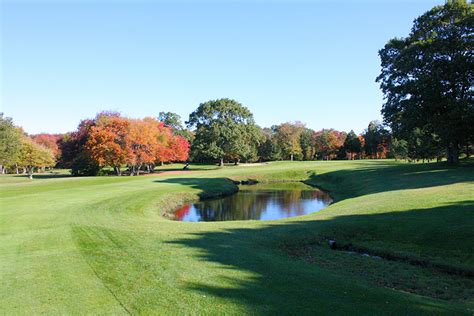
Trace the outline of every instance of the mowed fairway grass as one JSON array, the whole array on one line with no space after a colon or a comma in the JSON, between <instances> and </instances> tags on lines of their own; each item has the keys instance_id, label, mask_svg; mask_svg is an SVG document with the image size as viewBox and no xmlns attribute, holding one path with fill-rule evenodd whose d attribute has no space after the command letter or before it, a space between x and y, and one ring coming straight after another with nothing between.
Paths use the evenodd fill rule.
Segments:
<instances>
[{"instance_id":1,"label":"mowed fairway grass","mask_svg":"<svg viewBox=\"0 0 474 316\"><path fill-rule=\"evenodd\" d=\"M129 177L85 177L39 176L32 181L22 176L0 176L0 314L85 314L313 314L324 313L347 314L474 314L474 162L465 162L456 168L442 164L410 164L381 161L277 162L261 165L222 168L192 166L189 173L167 172L151 176ZM235 180L282 181L304 181L328 190L336 202L320 212L278 221L250 221L190 223L170 221L163 215L189 200L232 192L236 187L228 178ZM369 257L347 251L330 250L327 239L335 239L339 245L373 255Z\"/></svg>"}]
</instances>

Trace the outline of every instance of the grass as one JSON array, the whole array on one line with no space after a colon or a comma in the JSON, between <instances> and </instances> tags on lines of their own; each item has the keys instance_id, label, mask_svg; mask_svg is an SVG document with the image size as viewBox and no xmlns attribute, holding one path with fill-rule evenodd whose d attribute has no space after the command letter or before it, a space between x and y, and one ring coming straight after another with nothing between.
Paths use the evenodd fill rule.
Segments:
<instances>
[{"instance_id":1,"label":"grass","mask_svg":"<svg viewBox=\"0 0 474 316\"><path fill-rule=\"evenodd\" d=\"M473 278L468 274L474 270L474 164L470 161L456 168L442 164L405 164L392 161L340 161L336 162L282 162L252 167L242 166L219 168L212 166L193 166L188 174L161 173L155 176L70 178L60 175L29 180L21 176L1 176L0 184L0 312L4 314L57 313L132 314L276 314L434 314L472 314L474 310ZM255 179L261 182L304 181L328 190L336 203L314 214L277 221L249 221L198 223L172 222L161 216L188 200L230 193L236 188L228 179L237 180ZM326 239L334 239L340 244L395 260L378 259L344 251L329 250ZM159 167L160 171L179 170L182 165Z\"/></svg>"}]
</instances>

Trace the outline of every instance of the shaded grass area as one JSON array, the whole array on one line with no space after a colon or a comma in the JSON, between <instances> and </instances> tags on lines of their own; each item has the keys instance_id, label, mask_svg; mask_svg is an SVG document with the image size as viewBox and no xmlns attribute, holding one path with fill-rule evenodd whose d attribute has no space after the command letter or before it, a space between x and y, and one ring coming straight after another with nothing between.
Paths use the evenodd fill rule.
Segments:
<instances>
[{"instance_id":1,"label":"shaded grass area","mask_svg":"<svg viewBox=\"0 0 474 316\"><path fill-rule=\"evenodd\" d=\"M327 190L334 193L339 200L377 193L391 191L434 187L447 185L464 182L473 182L474 178L473 165L472 161L467 161L457 166L452 166L445 163L433 164L407 164L381 163L370 165L366 165L362 168L350 169L342 169L324 173L320 175L316 172L311 174L307 182L318 186L322 186Z\"/></svg>"},{"instance_id":2,"label":"shaded grass area","mask_svg":"<svg viewBox=\"0 0 474 316\"><path fill-rule=\"evenodd\" d=\"M89 257L92 267L98 271L99 277L112 286L120 301L130 310L140 313L148 313L163 308L178 313L190 312L189 305L194 306L193 310L212 313L281 314L313 314L333 312L346 313L372 313L379 311L394 313L412 313L421 314L462 312L461 308L452 304L415 296L408 296L379 287L370 286L350 276L331 274L321 269L315 269L301 260L293 260L276 249L269 251L268 237L295 228L305 223L293 223L288 225L274 226L258 229L249 228L231 229L219 232L192 233L181 239L166 241L164 245L145 243L152 237L89 227L80 227L76 232L78 243L85 251L91 252L95 249L102 249ZM173 262L173 251L182 251L181 255L194 257L198 260L191 266L184 262ZM136 261L122 260L127 256L145 259ZM116 270L107 272L104 266L113 266ZM158 262L150 263L158 258ZM168 292L163 296L162 291Z\"/></svg>"},{"instance_id":3,"label":"shaded grass area","mask_svg":"<svg viewBox=\"0 0 474 316\"><path fill-rule=\"evenodd\" d=\"M472 162L457 168L437 164L409 165L386 161L284 163L253 167L234 167L212 170L201 170L185 175L162 175L142 177L120 177L37 179L31 182L2 185L0 193L0 271L2 287L0 291L0 310L4 313L120 313L189 314L201 313L220 314L353 314L448 314L473 312L472 279L443 273L434 268L376 259L330 250L326 245L328 238L379 253L389 253L463 269L473 269L473 230L474 175ZM205 223L185 223L166 220L160 215L188 200L227 194L236 188L227 178L235 180L255 179L265 182L288 181L306 181L329 190L337 202L317 213L295 218L269 222L248 221Z\"/></svg>"}]
</instances>

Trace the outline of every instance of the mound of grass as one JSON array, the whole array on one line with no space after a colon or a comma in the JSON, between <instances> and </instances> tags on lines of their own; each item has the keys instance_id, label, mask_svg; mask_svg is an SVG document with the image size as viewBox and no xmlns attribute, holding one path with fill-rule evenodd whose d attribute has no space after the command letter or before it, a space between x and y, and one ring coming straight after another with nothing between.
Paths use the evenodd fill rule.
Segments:
<instances>
[{"instance_id":1,"label":"mound of grass","mask_svg":"<svg viewBox=\"0 0 474 316\"><path fill-rule=\"evenodd\" d=\"M336 162L281 162L253 167L241 166L218 168L214 166L191 166L191 172L183 174L158 173L154 176L126 177L45 178L31 180L8 176L0 176L0 275L2 286L0 290L0 310L5 314L48 313L125 313L184 314L208 313L217 314L313 314L317 313L360 314L395 313L399 314L472 313L474 306L471 277L439 271L435 266L441 264L454 270L471 271L474 265L474 215L474 166L471 162L457 168L441 164L411 165L388 161L340 161ZM261 182L302 181L327 189L336 201L331 206L314 214L277 221L253 221L190 223L169 221L161 215L188 200L227 194L236 188L229 179L236 181L254 179ZM393 261L373 258L327 248L327 239L335 239L338 243L374 253L424 261L433 265L413 265L408 260ZM178 165L163 170L183 168Z\"/></svg>"}]
</instances>

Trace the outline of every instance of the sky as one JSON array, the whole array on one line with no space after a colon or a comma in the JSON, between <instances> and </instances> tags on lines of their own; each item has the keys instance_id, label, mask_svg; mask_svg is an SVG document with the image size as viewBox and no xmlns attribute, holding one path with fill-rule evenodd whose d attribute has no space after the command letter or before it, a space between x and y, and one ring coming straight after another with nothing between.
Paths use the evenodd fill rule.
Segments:
<instances>
[{"instance_id":1,"label":"sky","mask_svg":"<svg viewBox=\"0 0 474 316\"><path fill-rule=\"evenodd\" d=\"M178 113L184 120L203 102L220 98L233 98L249 108L260 126L265 127L289 121L301 121L312 129L333 128L338 130L362 132L371 120L381 120L380 110L383 103L383 96L375 79L381 70L378 52L390 38L408 36L414 19L436 5L443 4L444 0L281 1L250 0L234 1L162 1L84 0L42 1L0 0L1 45L0 64L0 110L28 133L61 133L75 130L80 120L93 117L102 110L114 110L133 118L156 116L163 110Z\"/></svg>"}]
</instances>

